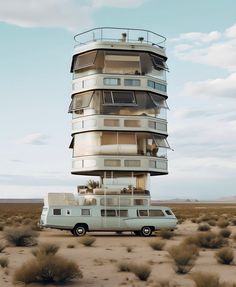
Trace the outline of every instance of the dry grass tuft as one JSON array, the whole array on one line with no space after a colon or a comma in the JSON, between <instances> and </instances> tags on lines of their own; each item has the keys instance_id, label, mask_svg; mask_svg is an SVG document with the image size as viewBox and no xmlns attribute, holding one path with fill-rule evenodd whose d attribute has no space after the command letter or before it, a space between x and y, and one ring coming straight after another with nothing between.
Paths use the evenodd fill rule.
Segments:
<instances>
[{"instance_id":1,"label":"dry grass tuft","mask_svg":"<svg viewBox=\"0 0 236 287\"><path fill-rule=\"evenodd\" d=\"M9 261L7 257L0 257L0 265L3 269L4 268L8 267Z\"/></svg>"},{"instance_id":2,"label":"dry grass tuft","mask_svg":"<svg viewBox=\"0 0 236 287\"><path fill-rule=\"evenodd\" d=\"M59 246L55 244L51 243L43 243L45 244L41 244L36 248L32 250L32 254L36 257L38 256L55 255L59 249Z\"/></svg>"},{"instance_id":3,"label":"dry grass tuft","mask_svg":"<svg viewBox=\"0 0 236 287\"><path fill-rule=\"evenodd\" d=\"M217 226L220 228L225 228L229 225L229 221L225 219L221 219L217 222Z\"/></svg>"},{"instance_id":4,"label":"dry grass tuft","mask_svg":"<svg viewBox=\"0 0 236 287\"><path fill-rule=\"evenodd\" d=\"M3 250L4 252L5 247L6 249L6 244L2 242L0 242L0 254Z\"/></svg>"},{"instance_id":5,"label":"dry grass tuft","mask_svg":"<svg viewBox=\"0 0 236 287\"><path fill-rule=\"evenodd\" d=\"M130 262L124 261L122 261L118 263L118 271L121 272L131 272L131 271L133 264Z\"/></svg>"},{"instance_id":6,"label":"dry grass tuft","mask_svg":"<svg viewBox=\"0 0 236 287\"><path fill-rule=\"evenodd\" d=\"M192 278L196 285L196 287L219 287L221 286L219 282L219 278L217 274L213 274L200 272L195 272L191 274L191 278Z\"/></svg>"},{"instance_id":7,"label":"dry grass tuft","mask_svg":"<svg viewBox=\"0 0 236 287\"><path fill-rule=\"evenodd\" d=\"M129 253L131 253L133 250L132 246L126 246L126 251Z\"/></svg>"},{"instance_id":8,"label":"dry grass tuft","mask_svg":"<svg viewBox=\"0 0 236 287\"><path fill-rule=\"evenodd\" d=\"M24 264L15 272L14 277L14 283L23 283L27 284L34 283L44 283L42 284L55 283L60 284L65 283L75 278L82 278L82 273L79 268L75 263L64 258L56 255L45 256L37 257L29 261Z\"/></svg>"},{"instance_id":9,"label":"dry grass tuft","mask_svg":"<svg viewBox=\"0 0 236 287\"><path fill-rule=\"evenodd\" d=\"M198 234L194 240L196 245L197 245L204 248L209 248L213 249L222 247L222 246L226 245L227 241L226 239L225 239L221 236L220 235L209 231L210 232L206 232Z\"/></svg>"},{"instance_id":10,"label":"dry grass tuft","mask_svg":"<svg viewBox=\"0 0 236 287\"><path fill-rule=\"evenodd\" d=\"M170 239L175 236L174 232L169 230L164 229L162 230L161 230L159 234L160 234L160 236L164 239Z\"/></svg>"},{"instance_id":11,"label":"dry grass tuft","mask_svg":"<svg viewBox=\"0 0 236 287\"><path fill-rule=\"evenodd\" d=\"M228 265L232 263L234 259L234 251L233 249L228 247L225 247L221 249L215 253L216 258L219 263Z\"/></svg>"},{"instance_id":12,"label":"dry grass tuft","mask_svg":"<svg viewBox=\"0 0 236 287\"><path fill-rule=\"evenodd\" d=\"M164 246L166 245L166 241L165 240L155 239L153 241L152 239L149 243L150 247L154 250L163 250Z\"/></svg>"},{"instance_id":13,"label":"dry grass tuft","mask_svg":"<svg viewBox=\"0 0 236 287\"><path fill-rule=\"evenodd\" d=\"M231 234L231 230L227 228L223 228L225 229L221 229L219 233L222 237L227 238L229 238Z\"/></svg>"},{"instance_id":14,"label":"dry grass tuft","mask_svg":"<svg viewBox=\"0 0 236 287\"><path fill-rule=\"evenodd\" d=\"M93 245L93 244L96 240L96 238L91 236L85 236L81 237L78 241L85 246L89 247Z\"/></svg>"},{"instance_id":15,"label":"dry grass tuft","mask_svg":"<svg viewBox=\"0 0 236 287\"><path fill-rule=\"evenodd\" d=\"M185 274L189 272L192 268L198 255L198 250L196 246L194 245L189 245L181 243L180 245L171 247L168 251L170 255L174 261L175 265L174 266L176 273Z\"/></svg>"},{"instance_id":16,"label":"dry grass tuft","mask_svg":"<svg viewBox=\"0 0 236 287\"><path fill-rule=\"evenodd\" d=\"M231 224L235 226L236 226L236 217L231 219Z\"/></svg>"},{"instance_id":17,"label":"dry grass tuft","mask_svg":"<svg viewBox=\"0 0 236 287\"><path fill-rule=\"evenodd\" d=\"M2 222L0 222L0 231L3 231L4 229L4 223Z\"/></svg>"},{"instance_id":18,"label":"dry grass tuft","mask_svg":"<svg viewBox=\"0 0 236 287\"><path fill-rule=\"evenodd\" d=\"M68 244L67 247L68 248L73 249L71 248L75 248L75 245L73 244Z\"/></svg>"},{"instance_id":19,"label":"dry grass tuft","mask_svg":"<svg viewBox=\"0 0 236 287\"><path fill-rule=\"evenodd\" d=\"M147 280L150 275L152 270L151 269L150 265L144 264L136 265L138 264L133 264L131 268L131 272L135 274L139 279L143 281L147 281Z\"/></svg>"},{"instance_id":20,"label":"dry grass tuft","mask_svg":"<svg viewBox=\"0 0 236 287\"><path fill-rule=\"evenodd\" d=\"M13 227L4 229L3 235L6 240L11 244L15 246L32 246L37 244L36 237L38 237L38 233L32 230L31 228L22 226L24 227Z\"/></svg>"},{"instance_id":21,"label":"dry grass tuft","mask_svg":"<svg viewBox=\"0 0 236 287\"><path fill-rule=\"evenodd\" d=\"M209 231L211 228L209 224L207 223L200 223L198 227L198 231Z\"/></svg>"}]
</instances>

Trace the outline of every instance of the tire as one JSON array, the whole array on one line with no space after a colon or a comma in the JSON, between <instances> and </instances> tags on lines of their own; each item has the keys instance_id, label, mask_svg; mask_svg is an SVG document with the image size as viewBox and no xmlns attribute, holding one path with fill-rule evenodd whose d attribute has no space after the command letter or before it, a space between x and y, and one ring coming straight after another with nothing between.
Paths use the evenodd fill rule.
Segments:
<instances>
[{"instance_id":1,"label":"tire","mask_svg":"<svg viewBox=\"0 0 236 287\"><path fill-rule=\"evenodd\" d=\"M76 225L73 230L73 235L76 236L84 236L86 234L87 230L85 226L83 225Z\"/></svg>"},{"instance_id":2,"label":"tire","mask_svg":"<svg viewBox=\"0 0 236 287\"><path fill-rule=\"evenodd\" d=\"M151 227L147 226L146 226L142 227L142 228L140 232L142 236L147 237L151 236L152 235L152 231L153 231Z\"/></svg>"}]
</instances>

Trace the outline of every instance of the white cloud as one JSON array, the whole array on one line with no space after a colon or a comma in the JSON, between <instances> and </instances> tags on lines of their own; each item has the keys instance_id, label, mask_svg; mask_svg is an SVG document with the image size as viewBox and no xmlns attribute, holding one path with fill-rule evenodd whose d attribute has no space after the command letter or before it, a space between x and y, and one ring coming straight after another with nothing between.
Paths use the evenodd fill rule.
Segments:
<instances>
[{"instance_id":1,"label":"white cloud","mask_svg":"<svg viewBox=\"0 0 236 287\"><path fill-rule=\"evenodd\" d=\"M17 144L21 144L38 145L44 145L46 144L46 140L48 137L40 133L32 133L34 134L29 134L22 138L17 140L16 142Z\"/></svg>"},{"instance_id":2,"label":"white cloud","mask_svg":"<svg viewBox=\"0 0 236 287\"><path fill-rule=\"evenodd\" d=\"M93 3L93 7L98 8L105 6L115 7L120 8L135 8L140 6L146 1L144 0L109 0L93 0L92 3Z\"/></svg>"},{"instance_id":3,"label":"white cloud","mask_svg":"<svg viewBox=\"0 0 236 287\"><path fill-rule=\"evenodd\" d=\"M231 26L222 34L219 32L215 31L208 33L194 32L190 33L180 34L179 38L172 39L172 43L173 42L177 43L174 49L174 53L177 58L183 60L190 61L195 63L199 63L222 68L226 69L230 71L236 71L236 25Z\"/></svg>"},{"instance_id":4,"label":"white cloud","mask_svg":"<svg viewBox=\"0 0 236 287\"><path fill-rule=\"evenodd\" d=\"M41 27L64 28L70 31L80 31L84 29L88 29L93 26L93 14L97 9L105 6L123 8L133 8L138 7L143 4L145 0L128 0L130 1L122 0L89 0L87 1L79 0L10 0L8 1L0 1L0 22L11 24L22 27Z\"/></svg>"},{"instance_id":5,"label":"white cloud","mask_svg":"<svg viewBox=\"0 0 236 287\"><path fill-rule=\"evenodd\" d=\"M197 32L193 32L180 34L180 36L179 37L172 40L172 41L176 41L187 40L197 43L206 43L211 42L217 40L221 38L221 33L217 31L212 31L214 32L207 33Z\"/></svg>"},{"instance_id":6,"label":"white cloud","mask_svg":"<svg viewBox=\"0 0 236 287\"><path fill-rule=\"evenodd\" d=\"M198 96L196 97L205 96L215 97L230 98L236 98L236 73L233 73L226 78L210 79L210 80L194 82L190 82L186 83L181 94L189 96Z\"/></svg>"}]
</instances>

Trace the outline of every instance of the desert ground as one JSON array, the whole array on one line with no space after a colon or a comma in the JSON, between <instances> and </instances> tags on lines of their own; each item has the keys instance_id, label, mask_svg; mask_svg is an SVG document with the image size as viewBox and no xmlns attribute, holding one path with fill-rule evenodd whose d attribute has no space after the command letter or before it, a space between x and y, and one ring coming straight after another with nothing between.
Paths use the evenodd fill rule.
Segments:
<instances>
[{"instance_id":1,"label":"desert ground","mask_svg":"<svg viewBox=\"0 0 236 287\"><path fill-rule=\"evenodd\" d=\"M220 277L220 282L226 282L230 286L236 286L236 265L236 224L235 220L236 216L236 204L219 204L188 203L184 204L168 204L175 213L179 221L177 228L172 234L174 236L169 239L163 239L165 244L162 250L153 250L148 243L160 239L163 234L157 233L150 237L146 238L133 235L129 233L124 233L120 235L113 233L90 233L88 234L96 239L92 246L85 246L79 242L79 238L74 236L69 232L65 231L45 229L38 231L39 235L37 238L38 245L52 243L60 246L57 254L77 263L83 274L83 278L76 278L64 285L69 286L105 286L158 286L193 287L197 286L192 279L191 275L199 271L216 274ZM25 246L16 247L5 240L4 233L7 228L27 226L37 229L35 224L39 217L41 211L42 205L38 204L0 204L0 241L6 245L5 249L0 252L0 258L8 258L9 263L7 267L0 267L0 287L18 286L13 283L14 272L26 262L33 258L32 249L37 247ZM224 227L220 227L218 223L223 221L229 224L227 228L231 233L228 238L225 238L227 246L233 250L235 257L233 262L229 265L219 263L215 257L215 253L219 248L215 248L199 247L199 254L195 260L192 268L185 274L177 274L173 259L168 251L172 246L176 246L183 242L187 237L191 236L196 237L198 234L210 231L198 231L199 225L209 224L211 232L219 233ZM120 272L118 266L122 262L148 265L151 269L150 275L146 281L142 281L132 272ZM162 280L168 281L169 285L157 285ZM43 286L42 284L36 283L32 283L26 286ZM206 284L205 287L214 286ZM49 286L60 286L50 284Z\"/></svg>"}]
</instances>

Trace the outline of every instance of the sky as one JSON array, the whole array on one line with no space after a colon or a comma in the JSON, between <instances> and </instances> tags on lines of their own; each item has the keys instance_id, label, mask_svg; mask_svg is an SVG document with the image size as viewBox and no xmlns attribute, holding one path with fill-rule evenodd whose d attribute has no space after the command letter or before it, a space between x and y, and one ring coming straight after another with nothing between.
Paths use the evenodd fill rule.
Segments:
<instances>
[{"instance_id":1,"label":"sky","mask_svg":"<svg viewBox=\"0 0 236 287\"><path fill-rule=\"evenodd\" d=\"M236 1L232 0L118 0L0 0L0 95L1 99L0 112L0 198L35 198L42 197L48 192L75 192L77 185L86 183L87 178L70 174L71 164L71 151L68 147L71 139L71 115L67 113L71 94L71 80L70 67L74 44L73 36L90 28L106 26L138 28L147 29L163 35L167 38L166 49L168 57L168 104L170 108L168 119L169 142L174 151L169 151L169 175L152 177L151 182L151 192L154 199L186 198L207 200L236 195L236 56Z\"/></svg>"}]
</instances>

